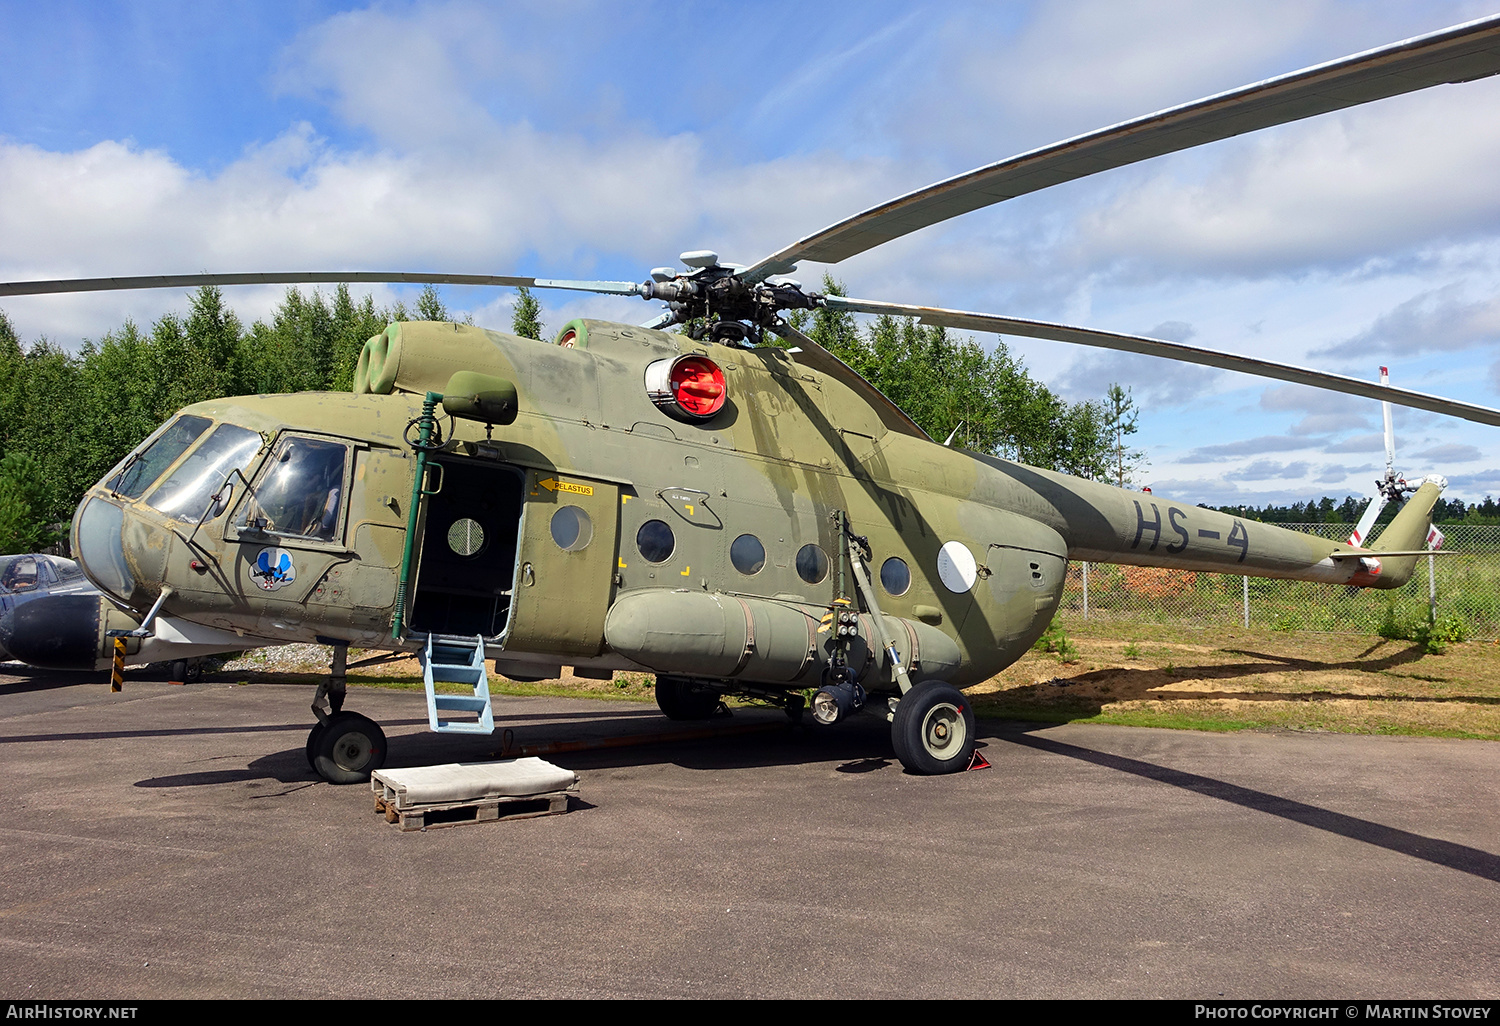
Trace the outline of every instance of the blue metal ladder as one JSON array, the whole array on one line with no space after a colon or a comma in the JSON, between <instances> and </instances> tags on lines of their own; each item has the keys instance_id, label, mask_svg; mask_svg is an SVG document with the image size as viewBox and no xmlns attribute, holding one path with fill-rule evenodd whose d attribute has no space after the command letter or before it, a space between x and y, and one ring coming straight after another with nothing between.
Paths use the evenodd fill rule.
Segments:
<instances>
[{"instance_id":1,"label":"blue metal ladder","mask_svg":"<svg viewBox=\"0 0 1500 1026\"><path fill-rule=\"evenodd\" d=\"M430 728L437 732L492 734L494 729L490 697L487 685L483 637L441 637L429 634L425 650L419 654L424 676ZM434 685L440 682L459 683L473 687L472 695L438 694ZM459 719L440 719L440 712L477 714L477 720Z\"/></svg>"}]
</instances>

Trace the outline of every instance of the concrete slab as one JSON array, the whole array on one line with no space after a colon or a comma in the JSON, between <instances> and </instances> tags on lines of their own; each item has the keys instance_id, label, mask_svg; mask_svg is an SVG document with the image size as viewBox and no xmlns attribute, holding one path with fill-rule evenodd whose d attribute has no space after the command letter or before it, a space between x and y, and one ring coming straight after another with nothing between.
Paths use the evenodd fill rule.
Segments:
<instances>
[{"instance_id":1,"label":"concrete slab","mask_svg":"<svg viewBox=\"0 0 1500 1026\"><path fill-rule=\"evenodd\" d=\"M566 815L402 834L374 814L367 786L332 787L316 779L303 759L311 688L260 684L172 686L133 680L111 697L104 683L0 676L0 771L7 786L0 828L0 992L10 998L289 997L1287 997L1492 998L1500 987L1500 746L1486 742L1256 733L1225 735L1107 727L980 724L992 769L946 778L909 777L893 759L884 723L548 756L583 777L583 799ZM496 715L524 743L672 728L652 707L634 703L497 698ZM380 721L390 737L390 766L495 758L497 739L428 734L420 693L351 689L348 706ZM738 724L780 713L737 712Z\"/></svg>"}]
</instances>

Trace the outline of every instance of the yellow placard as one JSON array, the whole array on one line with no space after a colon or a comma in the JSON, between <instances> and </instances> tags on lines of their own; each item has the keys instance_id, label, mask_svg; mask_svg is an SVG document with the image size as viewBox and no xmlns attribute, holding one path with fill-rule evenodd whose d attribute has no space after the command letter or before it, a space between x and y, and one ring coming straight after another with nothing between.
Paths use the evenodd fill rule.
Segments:
<instances>
[{"instance_id":1,"label":"yellow placard","mask_svg":"<svg viewBox=\"0 0 1500 1026\"><path fill-rule=\"evenodd\" d=\"M559 491L588 496L595 492L592 486L561 481L549 478L538 482L543 487L555 492Z\"/></svg>"}]
</instances>

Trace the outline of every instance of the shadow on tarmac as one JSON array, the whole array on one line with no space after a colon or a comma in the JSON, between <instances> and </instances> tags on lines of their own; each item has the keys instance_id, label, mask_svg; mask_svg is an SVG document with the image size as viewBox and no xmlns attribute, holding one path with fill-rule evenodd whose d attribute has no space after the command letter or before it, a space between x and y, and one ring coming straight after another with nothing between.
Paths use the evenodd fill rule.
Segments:
<instances>
[{"instance_id":1,"label":"shadow on tarmac","mask_svg":"<svg viewBox=\"0 0 1500 1026\"><path fill-rule=\"evenodd\" d=\"M993 762L1002 750L983 738L1081 761L1232 804L1499 883L1500 856L1476 848L1428 837L1218 779L1036 735L1054 724L980 720L980 745ZM836 728L796 727L762 733L572 752L565 759L573 770L619 769L670 762L688 769L724 770L834 762L833 772L848 774L870 773L893 766L887 725L874 717L860 717ZM244 768L168 775L139 780L135 786L145 788L192 787L270 779L300 788L320 783L300 746L257 758ZM387 767L499 759L500 734L485 737L441 736L423 731L391 737ZM507 726L530 726L550 735L572 723L583 729L568 733L605 737L666 723L655 709L614 710L598 717L576 712L521 713L504 717ZM309 723L14 735L0 739L0 744L263 733L305 732ZM30 691L82 683L97 684L97 676L42 671L34 679L9 683L6 690ZM775 711L741 710L737 718L742 722L782 716ZM426 719L384 720L386 727L425 727ZM518 745L536 744L547 737L517 737Z\"/></svg>"},{"instance_id":2,"label":"shadow on tarmac","mask_svg":"<svg viewBox=\"0 0 1500 1026\"><path fill-rule=\"evenodd\" d=\"M1500 883L1500 857L1480 849L1428 837L1208 777L1030 734L1035 727L1001 732L995 736L1007 742L1134 775L1261 812L1486 879Z\"/></svg>"}]
</instances>

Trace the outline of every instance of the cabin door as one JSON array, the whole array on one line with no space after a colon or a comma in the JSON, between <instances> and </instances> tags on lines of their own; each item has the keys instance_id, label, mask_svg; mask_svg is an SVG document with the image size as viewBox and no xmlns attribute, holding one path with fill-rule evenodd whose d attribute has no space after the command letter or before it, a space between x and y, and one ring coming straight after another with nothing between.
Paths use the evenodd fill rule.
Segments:
<instances>
[{"instance_id":1,"label":"cabin door","mask_svg":"<svg viewBox=\"0 0 1500 1026\"><path fill-rule=\"evenodd\" d=\"M508 650L589 657L602 651L604 621L613 593L617 554L619 487L614 484L584 479L552 471L529 470L526 476L525 503L516 577L514 611L504 645Z\"/></svg>"}]
</instances>

